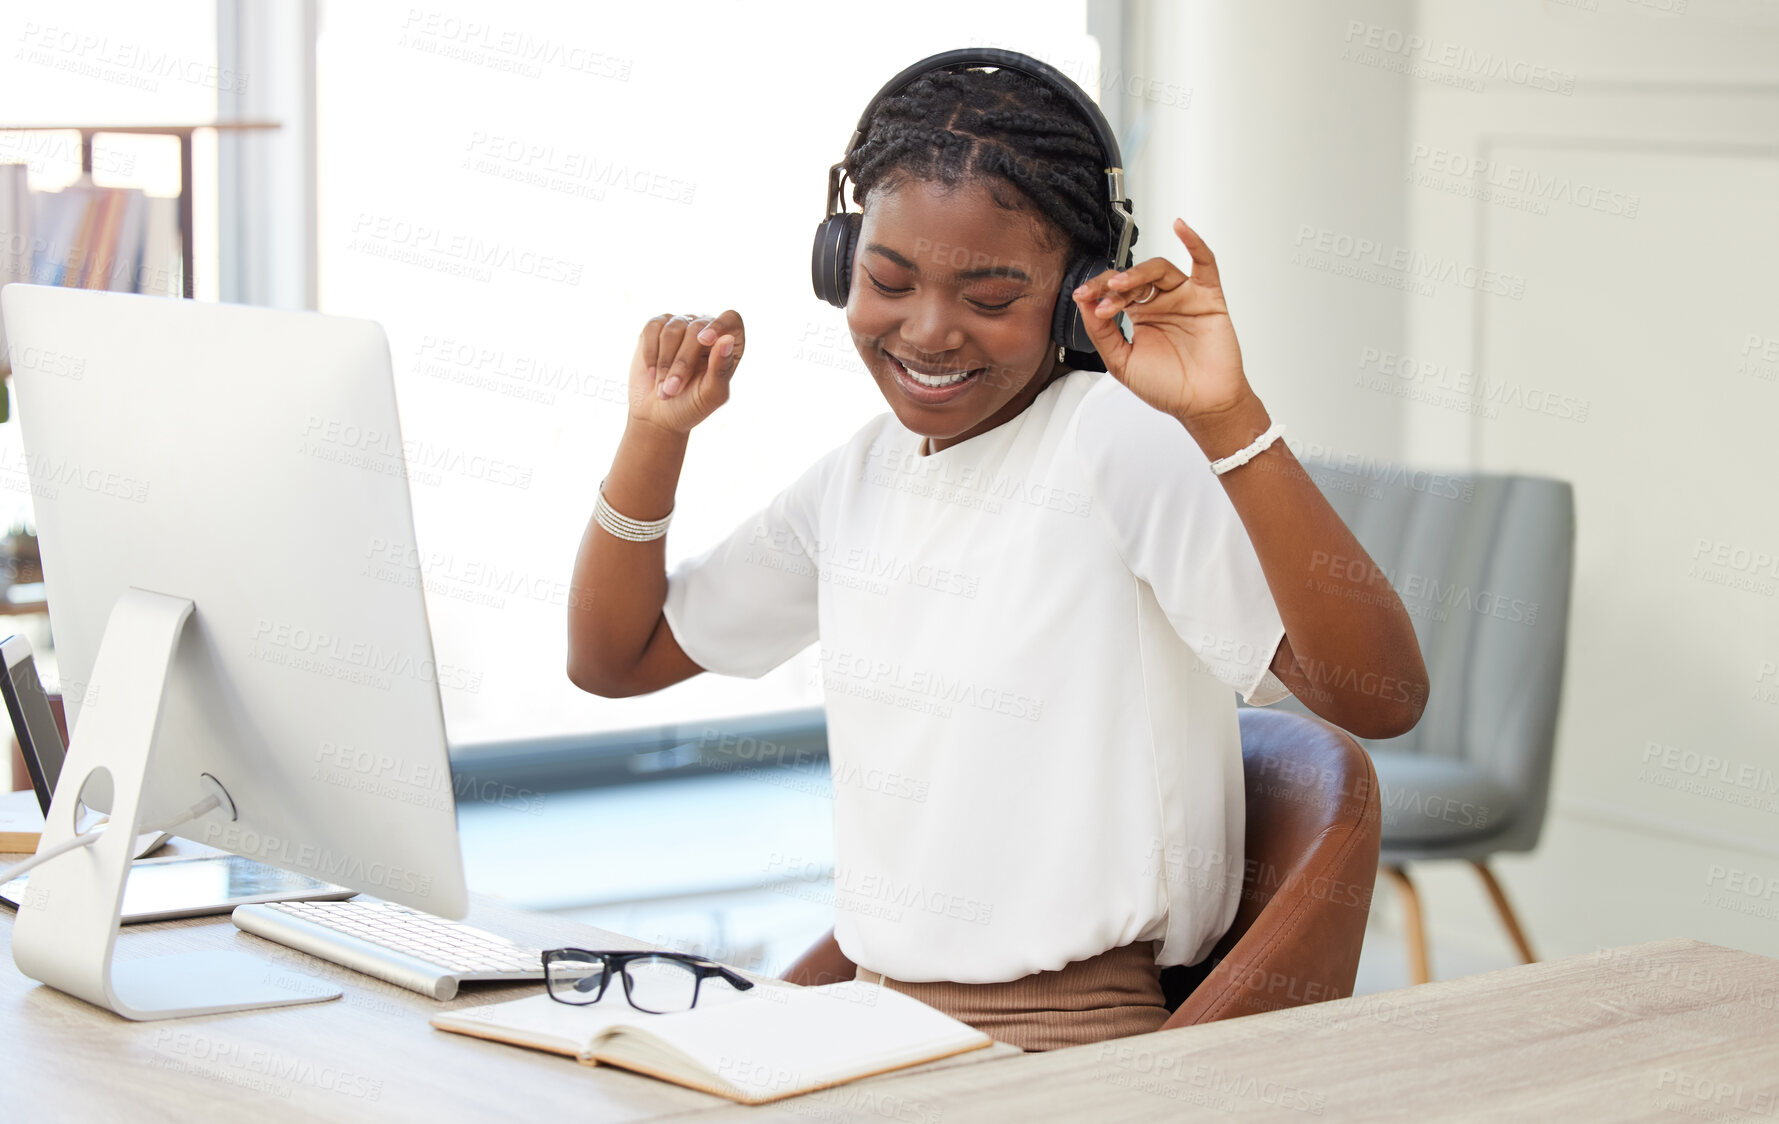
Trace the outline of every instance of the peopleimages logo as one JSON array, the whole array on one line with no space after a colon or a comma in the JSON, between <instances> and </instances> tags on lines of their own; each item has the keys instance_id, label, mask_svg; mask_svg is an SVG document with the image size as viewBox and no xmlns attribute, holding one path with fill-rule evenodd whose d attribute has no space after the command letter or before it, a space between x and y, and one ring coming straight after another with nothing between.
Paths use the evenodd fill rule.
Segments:
<instances>
[{"instance_id":1,"label":"peopleimages logo","mask_svg":"<svg viewBox=\"0 0 1779 1124\"><path fill-rule=\"evenodd\" d=\"M470 692L480 690L481 674L398 651L391 651L369 642L258 617L251 638L259 645L265 645L299 655L322 658L376 675L399 676L437 684L442 687Z\"/></svg>"},{"instance_id":2,"label":"peopleimages logo","mask_svg":"<svg viewBox=\"0 0 1779 1124\"><path fill-rule=\"evenodd\" d=\"M1304 223L1299 225L1294 244L1297 250L1296 263L1307 264L1314 259L1299 260L1306 251L1376 269L1409 282L1449 282L1466 289L1517 299L1524 297L1525 280L1523 276L1501 272L1399 246L1390 249L1377 240Z\"/></svg>"},{"instance_id":3,"label":"peopleimages logo","mask_svg":"<svg viewBox=\"0 0 1779 1124\"><path fill-rule=\"evenodd\" d=\"M1755 333L1748 333L1740 353L1739 373L1767 381L1779 381L1779 335L1768 337Z\"/></svg>"},{"instance_id":4,"label":"peopleimages logo","mask_svg":"<svg viewBox=\"0 0 1779 1124\"><path fill-rule=\"evenodd\" d=\"M74 356L35 346L26 346L13 352L15 369L29 370L77 381L83 379L86 363L84 357ZM0 247L6 247L6 243L13 242L17 239L0 234Z\"/></svg>"},{"instance_id":5,"label":"peopleimages logo","mask_svg":"<svg viewBox=\"0 0 1779 1124\"><path fill-rule=\"evenodd\" d=\"M1356 384L1435 404L1449 404L1436 396L1441 392L1451 392L1456 401L1481 407L1487 417L1498 417L1497 406L1507 406L1563 420L1586 422L1591 408L1590 400L1533 386L1514 379L1496 379L1441 362L1422 360L1374 347L1364 347L1357 364L1361 372L1377 371L1377 377L1359 376Z\"/></svg>"},{"instance_id":6,"label":"peopleimages logo","mask_svg":"<svg viewBox=\"0 0 1779 1124\"><path fill-rule=\"evenodd\" d=\"M449 58L478 63L530 77L541 77L543 65L553 66L568 72L628 82L632 73L633 59L596 50L584 44L561 39L554 35L538 36L519 28L463 19L445 12L410 7L401 26L403 34L399 45Z\"/></svg>"},{"instance_id":7,"label":"peopleimages logo","mask_svg":"<svg viewBox=\"0 0 1779 1124\"><path fill-rule=\"evenodd\" d=\"M21 45L14 58L151 92L157 90L161 79L176 81L226 94L245 95L249 75L199 58L188 58L175 52L125 40L114 41L107 35L27 21L16 38Z\"/></svg>"},{"instance_id":8,"label":"peopleimages logo","mask_svg":"<svg viewBox=\"0 0 1779 1124\"><path fill-rule=\"evenodd\" d=\"M421 587L428 593L495 608L505 608L508 597L521 597L544 605L575 607L582 605L584 592L553 576L539 576L483 559L460 558L452 552L421 552L416 545L375 537L370 540L361 574L379 581L411 588Z\"/></svg>"},{"instance_id":9,"label":"peopleimages logo","mask_svg":"<svg viewBox=\"0 0 1779 1124\"><path fill-rule=\"evenodd\" d=\"M1014 690L980 682L970 677L927 668L905 666L901 663L850 650L822 650L820 664L822 685L830 691L893 702L903 698L945 705L942 716L950 716L949 703L1032 721L1040 720L1043 700Z\"/></svg>"},{"instance_id":10,"label":"peopleimages logo","mask_svg":"<svg viewBox=\"0 0 1779 1124\"><path fill-rule=\"evenodd\" d=\"M490 241L472 233L404 220L392 215L361 212L350 230L353 238L348 247L377 257L434 268L444 264L445 270L488 282L495 270L573 286L580 285L584 271L584 264L496 241Z\"/></svg>"},{"instance_id":11,"label":"peopleimages logo","mask_svg":"<svg viewBox=\"0 0 1779 1124\"><path fill-rule=\"evenodd\" d=\"M877 579L972 599L979 592L980 578L929 562L913 562L900 556L883 554L870 547L817 538L807 541L786 529L772 530L758 524L749 540L749 561L769 568L788 569L787 565L774 565L775 561L807 562L812 559L824 578L832 578L837 570L866 579ZM871 592L886 592L888 586L878 581ZM808 573L807 565L791 572Z\"/></svg>"},{"instance_id":12,"label":"peopleimages logo","mask_svg":"<svg viewBox=\"0 0 1779 1124\"><path fill-rule=\"evenodd\" d=\"M1696 541L1692 556L1694 560L1704 560L1714 565L1761 576L1779 577L1779 551L1756 549L1722 540L1700 537Z\"/></svg>"},{"instance_id":13,"label":"peopleimages logo","mask_svg":"<svg viewBox=\"0 0 1779 1124\"><path fill-rule=\"evenodd\" d=\"M327 849L245 829L234 823L210 823L205 826L203 842L250 858L355 886L370 886L420 897L430 896L432 876L378 861L367 861L359 856L341 856Z\"/></svg>"},{"instance_id":14,"label":"peopleimages logo","mask_svg":"<svg viewBox=\"0 0 1779 1124\"><path fill-rule=\"evenodd\" d=\"M1644 764L1659 763L1660 767L1690 776L1779 796L1779 774L1772 768L1747 762L1739 762L1710 753L1703 753L1653 741L1646 741L1642 754Z\"/></svg>"},{"instance_id":15,"label":"peopleimages logo","mask_svg":"<svg viewBox=\"0 0 1779 1124\"><path fill-rule=\"evenodd\" d=\"M955 466L943 460L935 466L933 458L921 456L913 443L904 447L881 443L868 450L866 480L872 484L998 514L1010 503L1022 503L1084 518L1090 514L1092 497L1072 489L984 470L974 465Z\"/></svg>"},{"instance_id":16,"label":"peopleimages logo","mask_svg":"<svg viewBox=\"0 0 1779 1124\"><path fill-rule=\"evenodd\" d=\"M899 881L894 876L836 865L831 872L825 862L771 852L764 870L779 875L788 882L818 885L829 891L837 909L900 921L900 908L982 925L991 924L993 914L992 903L912 881Z\"/></svg>"},{"instance_id":17,"label":"peopleimages logo","mask_svg":"<svg viewBox=\"0 0 1779 1124\"><path fill-rule=\"evenodd\" d=\"M904 1124L940 1124L942 1110L867 1083L825 1087L782 1102L786 1110L813 1117L845 1122L854 1119L854 1113L869 1114ZM716 1072L737 1083L775 1090L792 1088L808 1083L806 1074L746 1058L720 1055ZM762 999L784 1001L790 988L766 988ZM875 1006L874 990L870 1000L858 1000L868 1006ZM841 992L839 997L853 999L851 994Z\"/></svg>"},{"instance_id":18,"label":"peopleimages logo","mask_svg":"<svg viewBox=\"0 0 1779 1124\"><path fill-rule=\"evenodd\" d=\"M1576 74L1429 36L1350 19L1346 28L1347 57L1363 64L1401 72L1406 68L1417 77L1441 81L1475 91L1483 90L1480 79L1486 78L1569 96L1574 92Z\"/></svg>"},{"instance_id":19,"label":"peopleimages logo","mask_svg":"<svg viewBox=\"0 0 1779 1124\"><path fill-rule=\"evenodd\" d=\"M403 439L399 433L311 415L303 428L298 452L374 470L386 475L411 475L431 485L439 482L438 472L448 472L498 485L529 489L533 469L450 446L439 446L420 439Z\"/></svg>"},{"instance_id":20,"label":"peopleimages logo","mask_svg":"<svg viewBox=\"0 0 1779 1124\"><path fill-rule=\"evenodd\" d=\"M1305 466L1312 476L1321 468L1382 485L1405 486L1413 491L1436 497L1453 499L1467 503L1473 500L1475 484L1473 480L1406 466L1398 463L1352 452L1342 452L1322 443L1286 438L1287 445L1299 460L1313 460L1320 463Z\"/></svg>"},{"instance_id":21,"label":"peopleimages logo","mask_svg":"<svg viewBox=\"0 0 1779 1124\"><path fill-rule=\"evenodd\" d=\"M1480 180L1488 187L1499 189L1499 195L1490 201L1523 200L1541 205L1540 213L1546 213L1550 202L1572 205L1577 208L1630 219L1637 217L1641 199L1639 194L1619 191L1564 175L1548 175L1511 161L1485 158L1442 146L1417 143L1411 149L1410 165L1422 172L1430 172L1449 177L1454 181ZM1436 186L1441 182L1436 179L1413 179L1424 186Z\"/></svg>"},{"instance_id":22,"label":"peopleimages logo","mask_svg":"<svg viewBox=\"0 0 1779 1124\"><path fill-rule=\"evenodd\" d=\"M618 405L628 405L628 380L601 373L595 374L561 361L520 353L466 339L428 334L422 336L408 371L509 397L553 406L558 400L558 393Z\"/></svg>"},{"instance_id":23,"label":"peopleimages logo","mask_svg":"<svg viewBox=\"0 0 1779 1124\"><path fill-rule=\"evenodd\" d=\"M51 499L57 498L62 487L75 487L94 494L135 503L146 502L150 483L121 472L96 468L61 459L53 459L21 450L5 462L0 462L0 471L8 470L19 473L29 481L32 494Z\"/></svg>"},{"instance_id":24,"label":"peopleimages logo","mask_svg":"<svg viewBox=\"0 0 1779 1124\"><path fill-rule=\"evenodd\" d=\"M633 194L650 196L670 203L693 204L697 183L672 177L656 169L644 167L634 168L628 163L597 154L557 149L555 145L479 131L472 133L462 167L484 174L581 197L603 200L605 187L616 187Z\"/></svg>"},{"instance_id":25,"label":"peopleimages logo","mask_svg":"<svg viewBox=\"0 0 1779 1124\"><path fill-rule=\"evenodd\" d=\"M51 169L53 164L73 164L82 160L83 152L77 134L58 132L15 131L0 130L0 155L6 163L25 163L32 178L55 174ZM136 157L134 153L118 151L95 145L89 156L92 171L119 177L132 177L136 170ZM7 236L15 242L19 237L16 231Z\"/></svg>"},{"instance_id":26,"label":"peopleimages logo","mask_svg":"<svg viewBox=\"0 0 1779 1124\"><path fill-rule=\"evenodd\" d=\"M160 1028L153 1033L150 1046L159 1056L150 1064L155 1068L214 1077L258 1093L270 1092L288 1100L292 1086L300 1085L369 1101L380 1101L384 1082L338 1066L322 1064L258 1046L246 1046L188 1029ZM264 1082L253 1080L251 1075L260 1075L270 1080Z\"/></svg>"}]
</instances>

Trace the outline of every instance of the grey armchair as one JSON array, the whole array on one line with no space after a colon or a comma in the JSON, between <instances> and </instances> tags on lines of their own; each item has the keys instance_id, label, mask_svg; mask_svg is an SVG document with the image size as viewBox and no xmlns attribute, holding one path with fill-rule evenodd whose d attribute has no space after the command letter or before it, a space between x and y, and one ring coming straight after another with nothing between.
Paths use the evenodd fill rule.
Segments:
<instances>
[{"instance_id":1,"label":"grey armchair","mask_svg":"<svg viewBox=\"0 0 1779 1124\"><path fill-rule=\"evenodd\" d=\"M1373 758L1382 797L1381 869L1401 890L1410 977L1418 984L1431 978L1422 910L1406 864L1437 859L1462 859L1473 865L1523 960L1534 960L1529 943L1487 862L1494 853L1532 851L1541 834L1548 798L1563 674L1573 565L1574 493L1568 482L1523 475L1445 475L1386 465L1305 459L1305 468L1372 558L1384 570L1412 616L1430 679L1430 694L1420 723L1406 735L1388 740L1361 740ZM1276 705L1303 711L1292 698Z\"/></svg>"}]
</instances>

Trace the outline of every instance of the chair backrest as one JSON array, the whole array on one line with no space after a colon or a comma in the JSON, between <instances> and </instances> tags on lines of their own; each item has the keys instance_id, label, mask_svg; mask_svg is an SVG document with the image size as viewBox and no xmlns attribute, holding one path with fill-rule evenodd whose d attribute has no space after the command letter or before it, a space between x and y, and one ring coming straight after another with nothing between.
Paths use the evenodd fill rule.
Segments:
<instances>
[{"instance_id":1,"label":"chair backrest","mask_svg":"<svg viewBox=\"0 0 1779 1124\"><path fill-rule=\"evenodd\" d=\"M1318 719L1251 707L1239 713L1247 799L1243 896L1232 925L1210 955L1197 966L1163 969L1163 986L1175 1008L1166 1027L1184 1026L1348 996L1353 987L1380 854L1381 803L1371 758L1352 736Z\"/></svg>"},{"instance_id":2,"label":"chair backrest","mask_svg":"<svg viewBox=\"0 0 1779 1124\"><path fill-rule=\"evenodd\" d=\"M1575 534L1574 495L1570 483L1542 477L1498 474L1450 475L1374 463L1355 464L1305 458L1303 464L1339 516L1388 577L1411 615L1432 686L1422 718L1414 729L1398 738L1361 741L1367 748L1454 758L1485 770L1513 796L1514 821L1495 849L1528 851L1536 844L1546 809L1566 650ZM1331 572L1350 564L1350 559L1313 559L1317 567ZM1274 705L1299 713L1308 713L1294 698Z\"/></svg>"}]
</instances>

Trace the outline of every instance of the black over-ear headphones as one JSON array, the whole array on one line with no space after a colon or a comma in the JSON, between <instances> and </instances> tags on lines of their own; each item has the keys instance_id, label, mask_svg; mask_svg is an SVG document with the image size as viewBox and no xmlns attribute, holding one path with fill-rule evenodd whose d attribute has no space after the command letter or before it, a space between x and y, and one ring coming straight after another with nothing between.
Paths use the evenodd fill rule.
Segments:
<instances>
[{"instance_id":1,"label":"black over-ear headphones","mask_svg":"<svg viewBox=\"0 0 1779 1124\"><path fill-rule=\"evenodd\" d=\"M895 76L870 100L845 149L847 158L864 141L877 108L922 75L936 70L955 71L984 67L1010 69L1050 86L1074 105L1095 134L1104 159L1108 203L1106 251L1103 256L1085 255L1069 261L1053 312L1052 339L1066 350L1064 362L1076 369L1102 371L1106 369L1086 331L1072 294L1076 287L1109 268L1129 268L1134 227L1130 201L1124 194L1120 152L1110 127L1091 97L1050 65L1018 52L992 48L950 50L916 62ZM812 259L812 279L816 295L834 306L846 307L862 214L844 211L843 187L845 159L829 170L826 215L816 231Z\"/></svg>"}]
</instances>

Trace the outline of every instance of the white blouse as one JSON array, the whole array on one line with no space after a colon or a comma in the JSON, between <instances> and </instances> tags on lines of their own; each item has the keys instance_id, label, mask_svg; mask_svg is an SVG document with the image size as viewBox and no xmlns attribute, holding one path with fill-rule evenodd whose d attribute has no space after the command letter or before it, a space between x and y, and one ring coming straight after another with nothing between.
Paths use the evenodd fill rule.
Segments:
<instances>
[{"instance_id":1,"label":"white blouse","mask_svg":"<svg viewBox=\"0 0 1779 1124\"><path fill-rule=\"evenodd\" d=\"M1194 964L1206 956L1233 920L1243 882L1244 785L1234 693L1262 705L1289 693L1267 668L1284 631L1251 543L1226 493L1184 427L1104 372L1072 371L1052 381L1018 417L926 456L922 439L885 411L828 454L722 541L671 571L663 614L684 651L709 672L758 678L818 640L834 792L836 940L854 963L901 981L997 982L1056 968L1138 940L1161 939L1158 964Z\"/></svg>"}]
</instances>

